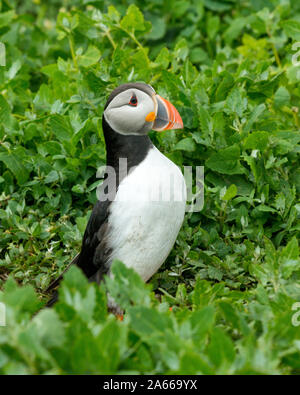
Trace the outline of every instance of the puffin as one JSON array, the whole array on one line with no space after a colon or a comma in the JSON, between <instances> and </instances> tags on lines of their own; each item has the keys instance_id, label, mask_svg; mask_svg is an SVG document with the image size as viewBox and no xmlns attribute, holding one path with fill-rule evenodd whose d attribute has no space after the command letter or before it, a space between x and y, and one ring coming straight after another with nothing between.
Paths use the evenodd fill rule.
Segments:
<instances>
[{"instance_id":1,"label":"puffin","mask_svg":"<svg viewBox=\"0 0 300 395\"><path fill-rule=\"evenodd\" d=\"M85 230L80 253L69 264L62 274L48 286L46 293L55 290L47 304L48 308L58 300L57 286L67 270L73 265L77 265L83 272L89 281L100 283L106 275L110 276L112 263L116 260L122 261L127 267L135 270L146 283L154 275L165 261L174 245L184 219L186 203L186 186L184 177L179 167L157 149L147 134L153 130L158 132L174 129L183 129L183 123L179 113L171 103L157 94L151 86L145 83L136 82L123 84L112 91L105 105L102 120L103 133L106 147L106 168L103 182L97 191L97 201L94 206ZM108 295L108 307L110 311L119 310Z\"/></svg>"}]
</instances>

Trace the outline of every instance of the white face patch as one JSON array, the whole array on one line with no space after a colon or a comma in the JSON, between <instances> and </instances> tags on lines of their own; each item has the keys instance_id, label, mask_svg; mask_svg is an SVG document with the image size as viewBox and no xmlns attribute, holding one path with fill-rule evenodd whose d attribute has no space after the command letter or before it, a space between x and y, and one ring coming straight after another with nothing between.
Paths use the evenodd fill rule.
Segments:
<instances>
[{"instance_id":1,"label":"white face patch","mask_svg":"<svg viewBox=\"0 0 300 395\"><path fill-rule=\"evenodd\" d=\"M147 93L135 88L131 88L118 94L109 104L104 112L105 119L112 129L120 134L129 135L143 135L148 133L152 128L154 122L147 122L145 118L151 112L156 112L156 105L155 98L150 97ZM133 97L137 99L136 105L131 105L130 103Z\"/></svg>"}]
</instances>

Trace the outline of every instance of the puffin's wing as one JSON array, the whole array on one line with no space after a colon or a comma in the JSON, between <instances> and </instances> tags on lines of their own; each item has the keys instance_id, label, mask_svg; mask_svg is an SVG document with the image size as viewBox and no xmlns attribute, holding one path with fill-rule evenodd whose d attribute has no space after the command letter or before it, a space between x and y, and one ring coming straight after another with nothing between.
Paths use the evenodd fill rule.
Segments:
<instances>
[{"instance_id":1,"label":"puffin's wing","mask_svg":"<svg viewBox=\"0 0 300 395\"><path fill-rule=\"evenodd\" d=\"M83 239L81 251L68 265L62 274L49 285L45 292L46 293L50 292L58 286L64 275L68 271L71 266L75 264L82 269L89 281L99 281L107 270L105 263L110 252L106 245L107 223L110 201L106 200L107 201L99 201L95 204L86 228ZM47 304L47 306L51 306L57 299L57 295L56 292Z\"/></svg>"},{"instance_id":2,"label":"puffin's wing","mask_svg":"<svg viewBox=\"0 0 300 395\"><path fill-rule=\"evenodd\" d=\"M94 275L99 270L105 270L105 264L108 258L110 252L107 246L106 239L108 228L108 219L110 200L103 201L97 201L93 209L84 234L81 251L78 259L77 264L83 271L88 278Z\"/></svg>"}]
</instances>

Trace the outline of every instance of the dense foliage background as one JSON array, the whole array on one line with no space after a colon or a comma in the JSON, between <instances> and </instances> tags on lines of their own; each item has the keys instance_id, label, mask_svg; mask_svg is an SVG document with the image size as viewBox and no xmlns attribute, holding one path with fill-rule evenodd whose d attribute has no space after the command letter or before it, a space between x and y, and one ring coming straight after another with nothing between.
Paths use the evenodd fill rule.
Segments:
<instances>
[{"instance_id":1,"label":"dense foliage background","mask_svg":"<svg viewBox=\"0 0 300 395\"><path fill-rule=\"evenodd\" d=\"M0 373L225 373L229 374L254 373L300 373L300 328L296 326L294 302L300 301L300 265L298 241L300 230L300 171L299 167L300 137L300 53L300 3L296 0L166 0L120 1L74 0L22 1L6 0L0 2L0 41L6 45L6 67L0 67L0 286L0 300L7 305L7 327L0 327ZM89 213L96 198L96 169L105 163L105 151L101 126L101 116L107 95L115 86L128 81L144 81L154 86L157 92L172 101L182 116L185 126L184 132L152 133L151 137L158 148L179 165L205 165L205 205L200 213L188 213L174 249L164 265L147 286L132 272L119 263L115 265L115 279L105 285L126 311L124 322L120 322L106 312L104 288L88 283L76 268L68 273L61 289L60 301L53 309L39 310L47 298L42 292L78 251Z\"/></svg>"}]
</instances>

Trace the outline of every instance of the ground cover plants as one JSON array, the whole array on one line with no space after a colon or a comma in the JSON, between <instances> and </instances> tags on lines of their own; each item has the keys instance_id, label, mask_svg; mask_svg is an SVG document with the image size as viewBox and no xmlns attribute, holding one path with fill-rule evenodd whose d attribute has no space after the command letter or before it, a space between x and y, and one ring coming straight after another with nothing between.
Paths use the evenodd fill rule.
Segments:
<instances>
[{"instance_id":1,"label":"ground cover plants","mask_svg":"<svg viewBox=\"0 0 300 395\"><path fill-rule=\"evenodd\" d=\"M0 3L0 40L6 51L6 66L0 66L0 301L6 307L6 326L0 327L0 370L2 374L43 373L262 374L298 374L300 370L300 329L298 319L300 308L300 279L299 239L300 229L300 170L299 166L300 138L300 3L295 0L240 1L226 0L103 1L91 0L28 2L5 0ZM166 263L147 285L119 261L114 264L115 279L100 287L88 283L77 268L70 270L62 285L59 303L50 309L42 309L48 297L43 293L48 284L59 275L79 250L84 229L93 204L96 200L97 169L105 163L105 149L101 125L101 117L107 95L118 85L130 81L144 81L154 86L157 92L172 101L182 115L185 130L151 134L151 138L161 151L180 166L205 166L205 195L203 211L187 214L176 244ZM109 291L127 312L122 322L106 312L105 289Z\"/></svg>"}]
</instances>

